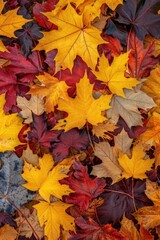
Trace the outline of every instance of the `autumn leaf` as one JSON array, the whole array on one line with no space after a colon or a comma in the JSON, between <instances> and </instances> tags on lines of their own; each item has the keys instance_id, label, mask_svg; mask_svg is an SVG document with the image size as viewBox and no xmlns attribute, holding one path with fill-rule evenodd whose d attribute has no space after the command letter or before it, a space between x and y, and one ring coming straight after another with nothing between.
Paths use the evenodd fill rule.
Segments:
<instances>
[{"instance_id":1,"label":"autumn leaf","mask_svg":"<svg viewBox=\"0 0 160 240\"><path fill-rule=\"evenodd\" d=\"M156 143L156 145L160 144L160 124L159 126L160 120L160 114L156 112L153 112L153 113L149 119L149 120L146 126L146 131L140 135L139 139L143 142L151 145L155 145Z\"/></svg>"},{"instance_id":2,"label":"autumn leaf","mask_svg":"<svg viewBox=\"0 0 160 240\"><path fill-rule=\"evenodd\" d=\"M59 81L56 77L52 76L49 74L44 72L44 75L41 75L37 76L37 78L41 84L42 85L33 85L28 93L31 94L33 94L39 96L44 96L46 97L45 106L46 111L49 112L54 111L54 107L57 105L59 97L60 98L65 98L66 94L67 96L67 91L68 87L64 81Z\"/></svg>"},{"instance_id":3,"label":"autumn leaf","mask_svg":"<svg viewBox=\"0 0 160 240\"><path fill-rule=\"evenodd\" d=\"M39 168L30 164L26 162L25 161L23 169L23 173L21 176L28 182L22 185L31 191L35 191L41 188L49 173L49 172L52 168L54 164L54 162L52 156L48 154L47 156L47 154L42 157L44 158L39 159Z\"/></svg>"},{"instance_id":4,"label":"autumn leaf","mask_svg":"<svg viewBox=\"0 0 160 240\"><path fill-rule=\"evenodd\" d=\"M64 230L70 230L75 231L74 222L74 218L66 213L66 209L72 205L68 204L67 204L60 201L50 203L43 201L39 201L41 202L33 206L35 207L33 208L37 209L37 214L40 224L41 227L44 226L44 233L48 238L48 240L57 240L60 236L60 227L62 226Z\"/></svg>"},{"instance_id":5,"label":"autumn leaf","mask_svg":"<svg viewBox=\"0 0 160 240\"><path fill-rule=\"evenodd\" d=\"M62 66L63 68L67 68L71 69L73 65L73 61L74 61L77 55L78 55L87 63L90 68L94 69L97 63L97 59L99 56L97 49L97 46L105 41L100 37L100 31L89 24L90 23L86 24L83 15L78 15L72 6L69 4L65 10L60 11L58 16L54 14L54 12L45 13L44 15L47 16L50 21L58 26L58 30L51 30L53 31L43 33L44 37L39 41L39 43L34 50L44 50L47 52L54 49L58 49L58 52L55 58L57 69Z\"/></svg>"},{"instance_id":6,"label":"autumn leaf","mask_svg":"<svg viewBox=\"0 0 160 240\"><path fill-rule=\"evenodd\" d=\"M114 154L113 149L107 142L102 142L98 144L95 144L95 156L102 160L102 163L97 165L94 165L91 174L92 174L98 177L111 177L114 183L120 180L121 178L121 174L122 170Z\"/></svg>"},{"instance_id":7,"label":"autumn leaf","mask_svg":"<svg viewBox=\"0 0 160 240\"><path fill-rule=\"evenodd\" d=\"M7 224L5 225L4 226L0 228L0 239L3 240L7 240L5 239L9 240L13 240L17 238L17 234L18 235L16 230L12 227Z\"/></svg>"},{"instance_id":8,"label":"autumn leaf","mask_svg":"<svg viewBox=\"0 0 160 240\"><path fill-rule=\"evenodd\" d=\"M0 41L0 51L4 52L4 51L8 52L7 48L5 46L1 40Z\"/></svg>"},{"instance_id":9,"label":"autumn leaf","mask_svg":"<svg viewBox=\"0 0 160 240\"><path fill-rule=\"evenodd\" d=\"M18 140L18 135L22 127L22 119L16 115L18 114L16 113L14 113L9 115L5 115L4 112L3 107L5 103L5 99L4 94L2 95L0 95L0 117L1 121L0 128L0 152L3 152L8 150L13 151L15 147L19 145L20 143L19 138Z\"/></svg>"},{"instance_id":10,"label":"autumn leaf","mask_svg":"<svg viewBox=\"0 0 160 240\"><path fill-rule=\"evenodd\" d=\"M122 117L130 129L133 126L143 125L142 118L142 117L139 111L139 108L146 110L147 110L155 106L156 106L152 98L148 97L147 94L146 94L138 89L138 87L137 86L136 91L128 89L125 89L124 91L125 95L125 99L120 96L113 96L112 100L110 104L112 108L108 109L107 112L107 117L110 118L110 122L116 124L118 121L120 116L121 117Z\"/></svg>"},{"instance_id":11,"label":"autumn leaf","mask_svg":"<svg viewBox=\"0 0 160 240\"><path fill-rule=\"evenodd\" d=\"M66 185L60 185L62 184L58 181L68 176L64 173L71 166L62 165L58 165L53 168L53 170L51 170L53 166L54 163L51 155L44 155L40 160L39 165L40 163L40 169L39 169L35 166L30 165L26 161L23 169L24 173L23 172L22 177L28 182L22 185L32 191L34 191L39 190L39 194L46 200L49 202L50 200L50 195L53 195L58 198L62 199L62 195L66 195L73 191Z\"/></svg>"},{"instance_id":12,"label":"autumn leaf","mask_svg":"<svg viewBox=\"0 0 160 240\"><path fill-rule=\"evenodd\" d=\"M13 38L15 37L14 32L19 29L23 27L22 26L30 20L25 19L21 16L17 14L17 9L11 10L3 14L2 15L2 11L4 7L5 3L4 4L3 0L0 0L0 35L6 36L11 38L12 36Z\"/></svg>"},{"instance_id":13,"label":"autumn leaf","mask_svg":"<svg viewBox=\"0 0 160 240\"><path fill-rule=\"evenodd\" d=\"M25 119L24 123L28 123L28 124L32 122L33 121L32 117L32 113L36 113L34 114L39 115L43 114L44 110L44 102L42 97L39 97L32 95L30 99L31 100L27 100L26 98L18 96L17 99L17 105L21 110L20 112L22 117Z\"/></svg>"},{"instance_id":14,"label":"autumn leaf","mask_svg":"<svg viewBox=\"0 0 160 240\"><path fill-rule=\"evenodd\" d=\"M122 176L123 177L127 179L131 177L141 179L147 178L147 176L145 173L146 171L151 169L152 164L154 163L154 159L144 159L145 153L141 144L138 144L134 146L132 152L132 157L130 158L125 154L120 154L119 158L118 159L120 165L123 169Z\"/></svg>"},{"instance_id":15,"label":"autumn leaf","mask_svg":"<svg viewBox=\"0 0 160 240\"><path fill-rule=\"evenodd\" d=\"M91 125L96 125L106 120L106 117L102 116L101 112L109 108L109 104L111 97L112 96L106 95L101 96L97 99L94 99L92 95L93 93L93 86L89 81L86 75L80 80L80 82L76 84L77 90L77 94L75 98L70 98L70 97L63 99L59 99L58 104L58 109L62 111L68 112L68 116L64 119L59 120L57 124L54 128L54 130L59 130L63 129L67 131L75 127L82 128L87 122L93 124Z\"/></svg>"},{"instance_id":16,"label":"autumn leaf","mask_svg":"<svg viewBox=\"0 0 160 240\"><path fill-rule=\"evenodd\" d=\"M159 185L155 182L150 182L152 181L148 180L146 182L146 188L145 193L149 199L151 199L154 204L154 205L159 206L160 206L160 189Z\"/></svg>"},{"instance_id":17,"label":"autumn leaf","mask_svg":"<svg viewBox=\"0 0 160 240\"><path fill-rule=\"evenodd\" d=\"M115 56L113 61L111 65L109 65L109 62L107 58L103 55L102 56L99 60L98 71L93 71L93 72L97 78L97 80L99 80L106 84L109 88L109 90L113 93L111 94L116 94L120 96L125 97L125 95L123 91L124 88L133 89L131 88L135 86L140 83L134 78L127 78L124 76L126 69L126 65L128 61L128 57L129 53L130 52L122 54L121 55L117 57Z\"/></svg>"},{"instance_id":18,"label":"autumn leaf","mask_svg":"<svg viewBox=\"0 0 160 240\"><path fill-rule=\"evenodd\" d=\"M127 154L131 153L130 152L130 148L133 140L130 138L129 137L126 131L123 129L118 135L114 136L114 139L115 145L114 149L118 149L117 150Z\"/></svg>"},{"instance_id":19,"label":"autumn leaf","mask_svg":"<svg viewBox=\"0 0 160 240\"><path fill-rule=\"evenodd\" d=\"M111 138L109 133L114 131L117 127L113 124L108 121L107 121L103 123L99 123L97 126L93 126L92 131L93 135L97 136L98 138L109 139Z\"/></svg>"}]
</instances>

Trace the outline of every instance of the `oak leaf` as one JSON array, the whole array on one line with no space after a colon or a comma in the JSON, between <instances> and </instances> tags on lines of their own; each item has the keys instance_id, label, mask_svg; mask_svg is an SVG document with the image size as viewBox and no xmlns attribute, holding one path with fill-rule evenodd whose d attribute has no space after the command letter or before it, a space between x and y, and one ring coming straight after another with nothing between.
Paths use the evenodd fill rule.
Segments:
<instances>
[{"instance_id":1,"label":"oak leaf","mask_svg":"<svg viewBox=\"0 0 160 240\"><path fill-rule=\"evenodd\" d=\"M15 37L14 32L19 29L26 23L31 20L25 19L21 16L17 14L17 9L11 10L3 14L2 15L2 11L4 7L5 3L4 4L3 0L0 0L0 35L2 35L8 37Z\"/></svg>"},{"instance_id":2,"label":"oak leaf","mask_svg":"<svg viewBox=\"0 0 160 240\"><path fill-rule=\"evenodd\" d=\"M13 151L16 146L20 144L20 142L18 138L18 135L22 127L22 119L16 115L18 114L16 113L14 113L9 115L5 115L4 112L3 108L5 103L5 99L4 94L2 95L0 95L0 117L1 121L0 128L0 152L3 152L8 150Z\"/></svg>"},{"instance_id":3,"label":"oak leaf","mask_svg":"<svg viewBox=\"0 0 160 240\"><path fill-rule=\"evenodd\" d=\"M64 99L59 99L58 104L58 109L62 111L68 112L68 116L64 119L59 120L57 124L54 128L55 130L59 130L63 129L67 131L75 127L82 128L87 122L93 125L96 125L106 120L106 117L102 116L101 112L109 108L109 105L111 97L110 95L104 95L99 97L99 99L94 99L92 95L93 93L93 86L94 85L90 84L89 80L86 75L80 80L80 82L76 84L77 90L77 94L75 98L72 98L68 97Z\"/></svg>"},{"instance_id":4,"label":"oak leaf","mask_svg":"<svg viewBox=\"0 0 160 240\"><path fill-rule=\"evenodd\" d=\"M39 115L43 114L44 110L44 104L43 97L40 97L32 95L30 99L31 100L28 100L24 97L18 96L17 99L17 106L21 109L20 113L23 118L25 119L24 122L24 123L28 123L28 124L32 122L33 121L32 117L32 113L36 113L34 114Z\"/></svg>"},{"instance_id":5,"label":"oak leaf","mask_svg":"<svg viewBox=\"0 0 160 240\"><path fill-rule=\"evenodd\" d=\"M122 170L116 158L112 147L106 142L100 142L99 144L95 144L95 156L102 160L102 163L94 166L93 167L91 174L96 176L99 177L111 177L114 183L120 180L121 178L121 174Z\"/></svg>"},{"instance_id":6,"label":"oak leaf","mask_svg":"<svg viewBox=\"0 0 160 240\"><path fill-rule=\"evenodd\" d=\"M49 112L54 111L54 107L57 105L58 101L59 98L63 98L66 96L68 87L64 81L60 81L55 77L49 74L44 72L44 75L41 75L37 76L37 78L41 84L42 85L33 85L28 93L31 94L33 94L39 96L44 96L46 97L45 106L47 112Z\"/></svg>"},{"instance_id":7,"label":"oak leaf","mask_svg":"<svg viewBox=\"0 0 160 240\"><path fill-rule=\"evenodd\" d=\"M43 201L39 201L41 202L33 206L35 207L33 208L37 209L37 214L40 224L41 227L44 226L44 233L48 238L48 240L55 240L59 239L60 235L60 227L62 226L64 230L70 230L75 231L74 222L74 218L66 213L66 209L72 205L68 204L59 201L51 203L50 203Z\"/></svg>"},{"instance_id":8,"label":"oak leaf","mask_svg":"<svg viewBox=\"0 0 160 240\"><path fill-rule=\"evenodd\" d=\"M143 125L142 118L142 117L139 111L139 108L146 110L147 110L155 106L156 106L152 98L148 97L145 93L141 91L137 88L136 91L128 89L126 89L124 90L125 96L127 98L123 98L120 96L113 96L112 100L110 104L112 108L111 107L108 111L107 109L107 117L110 118L111 118L110 121L115 124L118 122L119 117L122 117L130 129L133 126Z\"/></svg>"},{"instance_id":9,"label":"oak leaf","mask_svg":"<svg viewBox=\"0 0 160 240\"><path fill-rule=\"evenodd\" d=\"M120 165L123 169L122 176L123 177L127 179L131 177L141 179L147 178L147 175L144 173L148 170L151 170L151 167L154 162L154 159L144 159L145 153L141 144L138 144L134 146L132 152L132 157L130 158L125 154L120 154L119 158L118 159Z\"/></svg>"},{"instance_id":10,"label":"oak leaf","mask_svg":"<svg viewBox=\"0 0 160 240\"><path fill-rule=\"evenodd\" d=\"M7 224L5 225L4 226L0 228L0 239L3 240L7 240L5 239L10 240L15 240L17 238L17 234L18 235L16 230L12 227Z\"/></svg>"},{"instance_id":11,"label":"oak leaf","mask_svg":"<svg viewBox=\"0 0 160 240\"><path fill-rule=\"evenodd\" d=\"M124 76L126 68L126 65L128 61L128 58L129 52L127 52L116 57L116 55L111 65L109 65L109 62L107 58L103 55L102 56L99 60L98 71L93 71L93 72L97 78L97 80L103 81L103 83L107 84L107 85L112 93L112 94L116 94L122 97L125 97L125 95L123 91L124 88L128 88L130 89L140 83L134 78L127 78Z\"/></svg>"},{"instance_id":12,"label":"oak leaf","mask_svg":"<svg viewBox=\"0 0 160 240\"><path fill-rule=\"evenodd\" d=\"M44 50L47 52L54 49L59 49L55 59L57 66L57 70L61 65L63 68L67 68L71 69L73 66L73 62L77 55L78 55L87 63L90 68L94 69L97 63L97 59L99 56L97 49L98 45L105 41L100 37L100 31L92 26L88 23L86 24L83 14L81 16L77 14L74 8L69 4L65 10L61 10L58 16L54 14L54 11L50 13L44 13L52 23L54 23L58 26L58 30L51 30L53 31L43 33L44 37L39 41L39 43L34 50Z\"/></svg>"}]
</instances>

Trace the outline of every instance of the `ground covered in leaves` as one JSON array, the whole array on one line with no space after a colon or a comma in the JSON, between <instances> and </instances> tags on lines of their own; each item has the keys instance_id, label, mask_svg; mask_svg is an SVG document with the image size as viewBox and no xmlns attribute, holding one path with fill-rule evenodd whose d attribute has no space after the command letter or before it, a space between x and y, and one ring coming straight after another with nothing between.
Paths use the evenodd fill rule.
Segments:
<instances>
[{"instance_id":1,"label":"ground covered in leaves","mask_svg":"<svg viewBox=\"0 0 160 240\"><path fill-rule=\"evenodd\" d=\"M0 153L0 240L110 240L149 240L160 239L160 97L160 0L71 0L10 0L6 1L0 0Z\"/></svg>"}]
</instances>

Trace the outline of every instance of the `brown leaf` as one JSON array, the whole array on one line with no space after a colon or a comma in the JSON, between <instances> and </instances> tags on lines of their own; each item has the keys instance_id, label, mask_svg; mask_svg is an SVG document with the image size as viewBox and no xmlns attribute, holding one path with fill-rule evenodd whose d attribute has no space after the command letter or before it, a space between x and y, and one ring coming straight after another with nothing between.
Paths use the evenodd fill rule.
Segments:
<instances>
[{"instance_id":1,"label":"brown leaf","mask_svg":"<svg viewBox=\"0 0 160 240\"><path fill-rule=\"evenodd\" d=\"M0 240L16 240L17 236L17 232L14 228L7 224L5 225L4 226L0 228Z\"/></svg>"},{"instance_id":2,"label":"brown leaf","mask_svg":"<svg viewBox=\"0 0 160 240\"><path fill-rule=\"evenodd\" d=\"M129 137L126 131L123 129L118 135L114 137L115 147L117 149L123 152L123 153L130 154L130 148L133 140L130 138Z\"/></svg>"},{"instance_id":3,"label":"brown leaf","mask_svg":"<svg viewBox=\"0 0 160 240\"><path fill-rule=\"evenodd\" d=\"M96 126L93 126L92 132L94 136L95 135L99 138L107 139L111 139L110 134L109 136L109 132L113 132L116 128L116 126L108 121L102 123L100 123Z\"/></svg>"}]
</instances>

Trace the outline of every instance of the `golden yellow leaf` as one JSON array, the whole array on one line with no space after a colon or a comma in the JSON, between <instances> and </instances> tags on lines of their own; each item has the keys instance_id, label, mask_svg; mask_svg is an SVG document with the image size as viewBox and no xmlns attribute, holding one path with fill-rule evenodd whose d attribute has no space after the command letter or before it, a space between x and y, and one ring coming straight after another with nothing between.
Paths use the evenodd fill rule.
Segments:
<instances>
[{"instance_id":1,"label":"golden yellow leaf","mask_svg":"<svg viewBox=\"0 0 160 240\"><path fill-rule=\"evenodd\" d=\"M0 0L0 35L6 36L12 38L10 37L15 37L14 32L19 29L21 29L23 25L29 21L31 20L25 19L22 16L17 14L18 10L17 9L11 10L10 10L4 14L2 14L2 11L5 4L3 1L4 0Z\"/></svg>"},{"instance_id":2,"label":"golden yellow leaf","mask_svg":"<svg viewBox=\"0 0 160 240\"><path fill-rule=\"evenodd\" d=\"M63 98L66 96L68 87L66 83L64 81L60 81L56 78L47 73L44 72L44 75L41 75L37 76L37 79L43 84L41 85L36 85L32 86L29 92L30 94L34 94L38 96L44 96L46 97L45 106L47 112L49 112L54 111L54 107L57 105L58 101L59 98Z\"/></svg>"},{"instance_id":3,"label":"golden yellow leaf","mask_svg":"<svg viewBox=\"0 0 160 240\"><path fill-rule=\"evenodd\" d=\"M0 152L3 152L8 150L13 151L15 147L16 146L17 146L22 143L18 140L18 135L23 125L22 124L22 119L19 117L18 117L16 113L11 114L9 115L5 115L3 109L3 107L5 103L5 98L4 94L2 95L0 95L0 131Z\"/></svg>"},{"instance_id":4,"label":"golden yellow leaf","mask_svg":"<svg viewBox=\"0 0 160 240\"><path fill-rule=\"evenodd\" d=\"M17 231L12 227L7 224L5 225L4 226L0 228L0 240L16 240L17 238Z\"/></svg>"},{"instance_id":5,"label":"golden yellow leaf","mask_svg":"<svg viewBox=\"0 0 160 240\"><path fill-rule=\"evenodd\" d=\"M123 218L121 222L121 224L120 233L121 233L128 238L126 239L128 240L142 240L139 233L132 220L130 220L124 216L123 217Z\"/></svg>"},{"instance_id":6,"label":"golden yellow leaf","mask_svg":"<svg viewBox=\"0 0 160 240\"><path fill-rule=\"evenodd\" d=\"M69 186L64 184L60 184L59 180L63 179L63 178L67 177L66 173L71 165L64 165L60 164L56 166L53 168L54 163L51 155L47 154L46 153L39 161L39 169L37 166L33 166L33 165L26 162L24 164L22 177L28 182L22 185L32 191L40 190L39 191L39 193L43 199L47 200L49 203L50 199L50 196L53 195L58 198L62 199L63 194L64 195L68 195L70 192L74 192L69 188Z\"/></svg>"},{"instance_id":7,"label":"golden yellow leaf","mask_svg":"<svg viewBox=\"0 0 160 240\"><path fill-rule=\"evenodd\" d=\"M146 229L153 228L159 225L160 225L160 206L147 206L145 207L139 208L134 214L133 212L133 216L137 219L138 223L143 225Z\"/></svg>"},{"instance_id":8,"label":"golden yellow leaf","mask_svg":"<svg viewBox=\"0 0 160 240\"><path fill-rule=\"evenodd\" d=\"M147 179L146 182L146 188L145 193L149 199L151 199L154 204L154 205L159 206L160 206L160 186L155 182L151 182L151 181Z\"/></svg>"},{"instance_id":9,"label":"golden yellow leaf","mask_svg":"<svg viewBox=\"0 0 160 240\"><path fill-rule=\"evenodd\" d=\"M21 115L25 120L24 122L29 124L30 123L33 121L32 117L32 113L35 113L37 115L41 115L44 111L44 101L42 97L40 97L32 95L30 99L31 100L28 100L24 97L18 96L17 99L17 105L21 110Z\"/></svg>"},{"instance_id":10,"label":"golden yellow leaf","mask_svg":"<svg viewBox=\"0 0 160 240\"><path fill-rule=\"evenodd\" d=\"M155 167L156 169L159 165L160 167L160 145L156 145L154 153L155 157Z\"/></svg>"},{"instance_id":11,"label":"golden yellow leaf","mask_svg":"<svg viewBox=\"0 0 160 240\"><path fill-rule=\"evenodd\" d=\"M146 171L151 169L152 164L154 163L154 159L143 159L145 155L145 153L141 144L137 144L137 145L133 147L132 153L132 157L130 159L126 154L122 154L121 152L119 159L118 157L118 160L120 164L123 169L122 176L123 177L127 179L131 177L141 179L147 178L147 176L145 173Z\"/></svg>"},{"instance_id":12,"label":"golden yellow leaf","mask_svg":"<svg viewBox=\"0 0 160 240\"><path fill-rule=\"evenodd\" d=\"M71 165L66 165L58 164L58 165L54 167L52 171L50 172L49 173L46 179L43 183L39 190L40 195L47 201L49 202L50 198L50 195L52 195L56 197L57 198L62 199L62 196L65 195L69 195L69 194L74 191L70 189L68 185L64 184L60 184L59 180L61 180L66 177L67 177L66 173L68 170L70 166Z\"/></svg>"},{"instance_id":13,"label":"golden yellow leaf","mask_svg":"<svg viewBox=\"0 0 160 240\"><path fill-rule=\"evenodd\" d=\"M146 131L141 134L139 138L142 142L146 143L151 145L160 144L160 114L156 112L153 112L153 113L150 118L148 122L146 127L147 127Z\"/></svg>"},{"instance_id":14,"label":"golden yellow leaf","mask_svg":"<svg viewBox=\"0 0 160 240\"><path fill-rule=\"evenodd\" d=\"M92 124L92 125L96 125L106 120L106 117L102 116L101 112L109 108L109 105L111 97L110 95L105 95L101 96L97 99L94 99L92 95L93 93L93 84L90 84L90 83L85 73L85 76L81 79L79 83L76 84L77 88L77 95L74 99L69 97L64 99L59 99L58 104L58 109L62 111L68 112L68 116L64 119L59 120L57 124L54 128L55 130L59 130L63 129L67 131L75 127L81 128L88 122Z\"/></svg>"},{"instance_id":15,"label":"golden yellow leaf","mask_svg":"<svg viewBox=\"0 0 160 240\"><path fill-rule=\"evenodd\" d=\"M25 161L23 169L23 173L22 176L27 182L28 183L23 184L23 186L32 191L35 191L41 188L46 179L48 175L50 170L52 169L54 162L51 155L47 154L46 154L42 157L44 158L39 159L39 168L30 164Z\"/></svg>"},{"instance_id":16,"label":"golden yellow leaf","mask_svg":"<svg viewBox=\"0 0 160 240\"><path fill-rule=\"evenodd\" d=\"M54 49L59 49L55 59L57 66L57 70L60 67L72 69L73 65L73 62L78 54L88 65L90 68L94 69L97 63L97 59L99 56L97 49L98 45L105 42L100 35L101 31L93 27L88 23L87 26L82 13L82 15L78 15L73 7L69 4L65 10L63 10L57 15L54 14L54 11L43 14L48 17L49 21L57 25L59 30L51 30L53 31L43 33L44 37L38 41L39 43L34 50L44 50L47 52Z\"/></svg>"},{"instance_id":17,"label":"golden yellow leaf","mask_svg":"<svg viewBox=\"0 0 160 240\"><path fill-rule=\"evenodd\" d=\"M139 81L134 78L126 78L124 75L126 68L126 64L128 60L128 58L129 52L125 53L120 55L121 56L115 57L111 65L110 66L108 60L103 54L99 61L99 65L98 67L99 71L94 71L93 69L93 72L97 78L97 80L103 81L103 83L106 83L112 93L112 94L116 94L120 96L125 97L123 90L125 88L131 89L138 84L139 84Z\"/></svg>"},{"instance_id":18,"label":"golden yellow leaf","mask_svg":"<svg viewBox=\"0 0 160 240\"><path fill-rule=\"evenodd\" d=\"M70 230L75 231L74 220L74 218L66 213L66 209L71 206L71 205L64 203L60 201L55 202L51 203L40 201L41 202L33 206L35 207L33 208L37 209L37 213L39 221L41 226L45 225L44 232L45 234L48 238L48 240L55 240L59 239L60 235L60 226L63 226L63 229L66 230Z\"/></svg>"},{"instance_id":19,"label":"golden yellow leaf","mask_svg":"<svg viewBox=\"0 0 160 240\"><path fill-rule=\"evenodd\" d=\"M160 66L158 66L153 70L151 71L150 75L147 79L143 84L141 88L141 90L148 94L151 98L152 97L155 102L159 107L160 105L160 84L159 80L160 76Z\"/></svg>"},{"instance_id":20,"label":"golden yellow leaf","mask_svg":"<svg viewBox=\"0 0 160 240\"><path fill-rule=\"evenodd\" d=\"M111 139L110 134L109 136L108 132L113 132L117 127L113 124L108 121L107 121L103 123L99 123L97 126L93 126L92 131L93 135L95 135L99 138L107 139Z\"/></svg>"}]
</instances>

